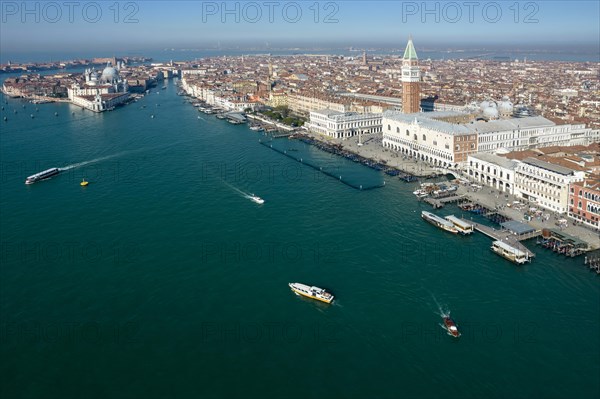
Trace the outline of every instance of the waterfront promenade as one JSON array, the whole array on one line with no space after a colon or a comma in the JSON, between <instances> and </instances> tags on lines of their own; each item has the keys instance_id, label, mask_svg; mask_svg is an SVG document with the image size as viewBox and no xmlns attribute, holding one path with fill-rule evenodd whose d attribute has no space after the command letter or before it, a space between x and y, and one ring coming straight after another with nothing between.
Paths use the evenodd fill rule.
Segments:
<instances>
[{"instance_id":1,"label":"waterfront promenade","mask_svg":"<svg viewBox=\"0 0 600 399\"><path fill-rule=\"evenodd\" d=\"M540 219L534 218L528 221L523 218L529 207L519 210L506 206L516 201L522 200L512 195L508 195L501 193L488 187L475 191L466 186L460 186L457 191L457 195L464 195L472 201L491 209L495 209L497 213L514 220L526 223L538 230L549 228L560 230L570 235L580 239L588 243L591 250L600 248L600 233L579 225L573 225L573 221L567 217L568 223L566 227L559 228L555 223L558 219L567 218L563 215L555 215L549 211L543 210L542 211L551 215L549 220Z\"/></svg>"},{"instance_id":2,"label":"waterfront promenade","mask_svg":"<svg viewBox=\"0 0 600 399\"><path fill-rule=\"evenodd\" d=\"M423 162L410 159L405 159L399 154L391 151L382 147L382 133L366 135L362 135L362 146L358 146L358 137L352 137L348 139L336 139L325 137L323 135L310 132L302 132L305 134L317 140L330 144L340 145L343 149L374 161L382 163L418 177L425 177L440 173L438 170Z\"/></svg>"}]
</instances>

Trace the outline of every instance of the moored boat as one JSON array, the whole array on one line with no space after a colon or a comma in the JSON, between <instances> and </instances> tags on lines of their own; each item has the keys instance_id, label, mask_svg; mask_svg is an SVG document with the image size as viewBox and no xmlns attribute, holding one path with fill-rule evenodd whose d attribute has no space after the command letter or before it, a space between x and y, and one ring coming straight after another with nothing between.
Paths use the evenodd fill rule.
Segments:
<instances>
[{"instance_id":1,"label":"moored boat","mask_svg":"<svg viewBox=\"0 0 600 399\"><path fill-rule=\"evenodd\" d=\"M432 213L426 211L422 211L422 218L435 226L451 233L456 234L458 233L458 231L452 222L450 222Z\"/></svg>"},{"instance_id":2,"label":"moored boat","mask_svg":"<svg viewBox=\"0 0 600 399\"><path fill-rule=\"evenodd\" d=\"M334 296L330 293L325 290L325 289L314 286L309 286L304 284L298 283L290 283L288 284L292 291L298 295L317 300L322 302L329 303L333 302Z\"/></svg>"},{"instance_id":3,"label":"moored boat","mask_svg":"<svg viewBox=\"0 0 600 399\"><path fill-rule=\"evenodd\" d=\"M428 192L422 189L419 189L413 192L414 196L415 195L419 198L423 198L428 196Z\"/></svg>"},{"instance_id":4,"label":"moored boat","mask_svg":"<svg viewBox=\"0 0 600 399\"><path fill-rule=\"evenodd\" d=\"M523 264L531 261L531 260L527 253L515 248L508 244L504 242L500 241L494 241L490 249L497 254L514 263L519 264Z\"/></svg>"},{"instance_id":5,"label":"moored boat","mask_svg":"<svg viewBox=\"0 0 600 399\"><path fill-rule=\"evenodd\" d=\"M469 223L466 221L456 217L454 215L450 215L445 217L446 220L452 223L459 233L463 235L467 235L473 233L474 231L474 225Z\"/></svg>"},{"instance_id":6,"label":"moored boat","mask_svg":"<svg viewBox=\"0 0 600 399\"><path fill-rule=\"evenodd\" d=\"M60 170L57 168L52 168L46 170L30 176L26 178L25 184L32 184L39 181L43 180L48 179L58 174L59 174Z\"/></svg>"}]
</instances>

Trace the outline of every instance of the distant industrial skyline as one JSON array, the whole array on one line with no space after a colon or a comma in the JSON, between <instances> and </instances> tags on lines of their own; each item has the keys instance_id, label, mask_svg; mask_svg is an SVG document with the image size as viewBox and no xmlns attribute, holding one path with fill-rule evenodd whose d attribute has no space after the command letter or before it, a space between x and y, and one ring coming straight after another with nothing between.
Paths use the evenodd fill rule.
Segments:
<instances>
[{"instance_id":1,"label":"distant industrial skyline","mask_svg":"<svg viewBox=\"0 0 600 399\"><path fill-rule=\"evenodd\" d=\"M143 51L170 48L197 48L238 47L242 48L299 47L402 47L410 33L421 48L465 48L481 46L512 46L516 49L540 46L566 50L574 46L585 51L598 51L600 31L599 15L600 7L597 1L560 2L556 1L518 2L509 1L441 2L374 1L300 2L204 2L200 1L98 2L14 2L2 1L1 5L0 48L3 53L84 51L104 52Z\"/></svg>"}]
</instances>

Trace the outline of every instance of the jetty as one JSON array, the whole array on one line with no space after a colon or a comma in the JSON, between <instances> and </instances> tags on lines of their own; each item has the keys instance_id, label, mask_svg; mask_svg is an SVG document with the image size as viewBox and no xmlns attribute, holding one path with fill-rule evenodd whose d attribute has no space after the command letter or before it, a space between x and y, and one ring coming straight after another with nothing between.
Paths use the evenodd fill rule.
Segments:
<instances>
[{"instance_id":1,"label":"jetty","mask_svg":"<svg viewBox=\"0 0 600 399\"><path fill-rule=\"evenodd\" d=\"M475 230L480 232L496 241L501 241L526 254L528 258L532 258L536 255L520 242L526 240L540 236L542 231L534 229L528 225L514 221L506 222L502 224L502 229L496 229L473 221L462 219L464 222L474 225Z\"/></svg>"},{"instance_id":2,"label":"jetty","mask_svg":"<svg viewBox=\"0 0 600 399\"><path fill-rule=\"evenodd\" d=\"M289 132L277 132L277 134L273 134L272 137L274 139L283 138L291 136L295 134L295 132L293 131Z\"/></svg>"},{"instance_id":3,"label":"jetty","mask_svg":"<svg viewBox=\"0 0 600 399\"><path fill-rule=\"evenodd\" d=\"M452 195L454 196L450 196L441 198L427 197L423 199L423 201L433 206L434 209L442 208L443 207L447 204L461 201L465 196L463 195Z\"/></svg>"},{"instance_id":4,"label":"jetty","mask_svg":"<svg viewBox=\"0 0 600 399\"><path fill-rule=\"evenodd\" d=\"M250 114L246 114L247 119L251 119L257 123L261 123L265 126L273 126L272 131L292 131L296 130L296 128L276 121L270 120L264 117L257 115Z\"/></svg>"}]
</instances>

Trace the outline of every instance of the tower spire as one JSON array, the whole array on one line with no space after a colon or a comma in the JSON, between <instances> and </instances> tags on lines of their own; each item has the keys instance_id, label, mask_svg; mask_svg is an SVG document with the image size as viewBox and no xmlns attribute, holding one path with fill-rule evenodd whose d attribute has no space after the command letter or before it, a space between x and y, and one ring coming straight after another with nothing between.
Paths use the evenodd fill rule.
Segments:
<instances>
[{"instance_id":1,"label":"tower spire","mask_svg":"<svg viewBox=\"0 0 600 399\"><path fill-rule=\"evenodd\" d=\"M404 53L402 64L402 91L403 89L402 107L404 113L415 113L420 111L420 71L417 54L412 41L412 36L410 36Z\"/></svg>"},{"instance_id":2,"label":"tower spire","mask_svg":"<svg viewBox=\"0 0 600 399\"><path fill-rule=\"evenodd\" d=\"M407 44L403 57L403 59L408 60L418 60L418 57L412 40L412 36L409 35L408 43Z\"/></svg>"}]
</instances>

